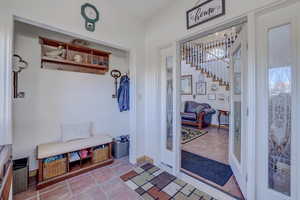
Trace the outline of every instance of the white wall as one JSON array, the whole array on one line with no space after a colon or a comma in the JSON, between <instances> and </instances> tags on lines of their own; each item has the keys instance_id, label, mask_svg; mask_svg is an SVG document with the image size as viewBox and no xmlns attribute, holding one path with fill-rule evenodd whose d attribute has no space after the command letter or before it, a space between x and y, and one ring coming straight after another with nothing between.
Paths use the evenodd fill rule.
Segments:
<instances>
[{"instance_id":1,"label":"white wall","mask_svg":"<svg viewBox=\"0 0 300 200\"><path fill-rule=\"evenodd\" d=\"M256 9L261 8L270 4L285 1L275 0L253 0L249 1L231 0L226 0L226 15L208 22L189 30L186 27L186 11L193 7L198 0L187 1L175 0L169 7L159 14L157 15L148 22L146 32L146 84L147 82L146 89L146 106L147 104L146 113L146 154L159 162L160 150L156 144L160 144L160 112L159 108L160 102L160 71L159 67L160 60L158 52L159 48L179 40L184 39L191 35L198 33L210 27L214 27L215 25L220 24L244 15L253 11Z\"/></svg>"},{"instance_id":2,"label":"white wall","mask_svg":"<svg viewBox=\"0 0 300 200\"><path fill-rule=\"evenodd\" d=\"M1 86L0 93L0 145L10 144L12 143L11 112L11 98L10 100L11 94L10 86L11 80L11 72L4 67L11 64L11 60L8 52L10 52L12 44L12 37L8 37L12 34L12 23L10 23L10 18L8 17L8 13L7 9L1 9L9 6L7 1L0 1L0 88Z\"/></svg>"},{"instance_id":3,"label":"white wall","mask_svg":"<svg viewBox=\"0 0 300 200\"><path fill-rule=\"evenodd\" d=\"M184 109L184 102L189 101L195 101L201 103L206 103L210 104L210 106L216 110L216 111L220 109L221 110L229 111L229 107L230 103L229 100L230 92L228 89L227 91L225 86L220 86L217 82L213 82L213 78L207 78L207 76L203 74L198 70L197 71L195 67L191 67L191 65L185 63L187 62L183 61L181 63L181 75L192 75L193 86L193 95L182 95L181 96L182 103L181 104L181 111L185 110ZM196 84L199 80L200 81L206 82L207 88L207 90L206 95L196 95ZM218 125L218 119L217 121L218 113L217 111L213 116L212 120L212 124L217 125ZM209 100L208 98L208 94L216 94L216 100ZM217 84L218 88L217 91L211 91L211 84ZM221 101L217 98L219 94L223 94L225 97L225 101ZM192 96L195 95L195 98Z\"/></svg>"},{"instance_id":4,"label":"white wall","mask_svg":"<svg viewBox=\"0 0 300 200\"><path fill-rule=\"evenodd\" d=\"M133 138L132 144L135 148L132 149L132 162L137 157L144 154L144 129L145 119L144 115L145 111L145 69L145 25L138 19L133 17L128 13L121 9L114 8L109 0L90 0L86 1L82 0L58 0L47 1L29 0L25 1L11 0L6 2L1 1L0 12L2 16L0 19L0 24L9 24L0 30L0 37L4 32L9 32L8 37L3 40L8 41L12 40L11 28L14 16L57 29L79 35L84 38L99 41L104 44L125 49L130 50L130 74L132 82L131 87L131 93L133 98L131 103L133 104L130 115L130 131ZM81 5L87 2L94 4L100 10L100 21L97 23L95 32L89 32L84 29L84 21L81 16L80 11ZM2 52L5 56L10 55L12 48L11 47ZM7 63L1 62L0 68L7 68ZM11 121L9 116L5 116L7 121ZM27 138L28 141L33 138ZM11 83L6 81L7 84Z\"/></svg>"},{"instance_id":5,"label":"white wall","mask_svg":"<svg viewBox=\"0 0 300 200\"><path fill-rule=\"evenodd\" d=\"M13 154L14 158L30 156L30 169L37 167L35 155L36 145L49 142L60 141L61 137L61 132L60 125L64 123L70 123L93 122L94 126L94 130L96 134L111 134L113 137L130 133L129 126L129 112L119 112L117 100L111 98L114 91L114 81L109 72L104 75L98 75L82 73L41 69L41 48L38 37L40 36L67 42L73 40L70 37L44 30L22 23L16 23L15 29L14 52L19 55L29 63L29 67L19 75L19 91L25 91L25 99L14 99L13 104ZM128 56L127 52L117 50L93 45L97 49L105 49L112 53L110 57L110 69L117 68L123 73L128 72L129 69Z\"/></svg>"}]
</instances>

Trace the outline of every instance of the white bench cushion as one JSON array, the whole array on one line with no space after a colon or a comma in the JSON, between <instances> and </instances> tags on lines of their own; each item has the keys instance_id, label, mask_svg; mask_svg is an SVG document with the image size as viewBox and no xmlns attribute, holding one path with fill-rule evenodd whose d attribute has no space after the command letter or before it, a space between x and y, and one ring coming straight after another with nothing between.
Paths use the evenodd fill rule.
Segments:
<instances>
[{"instance_id":1,"label":"white bench cushion","mask_svg":"<svg viewBox=\"0 0 300 200\"><path fill-rule=\"evenodd\" d=\"M59 142L43 144L38 145L37 154L38 159L42 159L57 155L79 150L83 149L100 145L109 143L113 141L112 137L108 135L101 135L97 136L94 136L90 138L84 139L80 139L67 142Z\"/></svg>"}]
</instances>

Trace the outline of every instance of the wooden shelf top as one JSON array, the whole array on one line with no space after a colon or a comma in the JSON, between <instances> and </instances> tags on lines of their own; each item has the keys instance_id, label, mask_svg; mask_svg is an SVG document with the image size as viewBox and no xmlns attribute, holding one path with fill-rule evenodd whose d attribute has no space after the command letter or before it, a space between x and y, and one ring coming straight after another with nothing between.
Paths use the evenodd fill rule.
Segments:
<instances>
[{"instance_id":1,"label":"wooden shelf top","mask_svg":"<svg viewBox=\"0 0 300 200\"><path fill-rule=\"evenodd\" d=\"M39 36L40 44L45 45L58 47L59 46L63 46L64 48L72 50L72 49L80 52L84 52L84 53L88 52L94 55L96 55L109 56L111 53L87 47L83 46L76 45L69 43L62 42L46 38L40 37Z\"/></svg>"},{"instance_id":2,"label":"wooden shelf top","mask_svg":"<svg viewBox=\"0 0 300 200\"><path fill-rule=\"evenodd\" d=\"M42 56L42 62L46 62L57 63L69 65L85 67L86 68L96 69L103 70L103 72L107 72L108 71L108 67L107 67L103 65L92 64L80 63L73 61L66 60L62 59L57 59L44 56L43 58Z\"/></svg>"}]
</instances>

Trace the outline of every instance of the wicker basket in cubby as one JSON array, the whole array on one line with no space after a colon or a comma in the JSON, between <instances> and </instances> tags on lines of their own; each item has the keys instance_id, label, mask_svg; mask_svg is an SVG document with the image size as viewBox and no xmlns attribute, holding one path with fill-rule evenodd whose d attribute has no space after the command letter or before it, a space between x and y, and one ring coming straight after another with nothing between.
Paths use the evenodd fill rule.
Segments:
<instances>
[{"instance_id":1,"label":"wicker basket in cubby","mask_svg":"<svg viewBox=\"0 0 300 200\"><path fill-rule=\"evenodd\" d=\"M62 159L57 160L47 163L43 163L43 178L44 180L52 178L66 173L67 171L67 160L66 158L62 158Z\"/></svg>"},{"instance_id":2,"label":"wicker basket in cubby","mask_svg":"<svg viewBox=\"0 0 300 200\"><path fill-rule=\"evenodd\" d=\"M93 162L95 163L104 161L109 159L109 149L107 145L106 147L99 149L94 150L93 153Z\"/></svg>"}]
</instances>

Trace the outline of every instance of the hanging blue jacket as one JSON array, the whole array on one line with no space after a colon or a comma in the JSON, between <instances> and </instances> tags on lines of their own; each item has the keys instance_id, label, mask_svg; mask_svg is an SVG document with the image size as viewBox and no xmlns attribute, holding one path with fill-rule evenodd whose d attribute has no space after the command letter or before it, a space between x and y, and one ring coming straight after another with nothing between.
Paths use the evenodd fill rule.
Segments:
<instances>
[{"instance_id":1,"label":"hanging blue jacket","mask_svg":"<svg viewBox=\"0 0 300 200\"><path fill-rule=\"evenodd\" d=\"M120 84L118 90L118 101L120 112L127 111L128 111L130 107L129 90L130 84L130 80L128 76L126 75L121 77Z\"/></svg>"}]
</instances>

